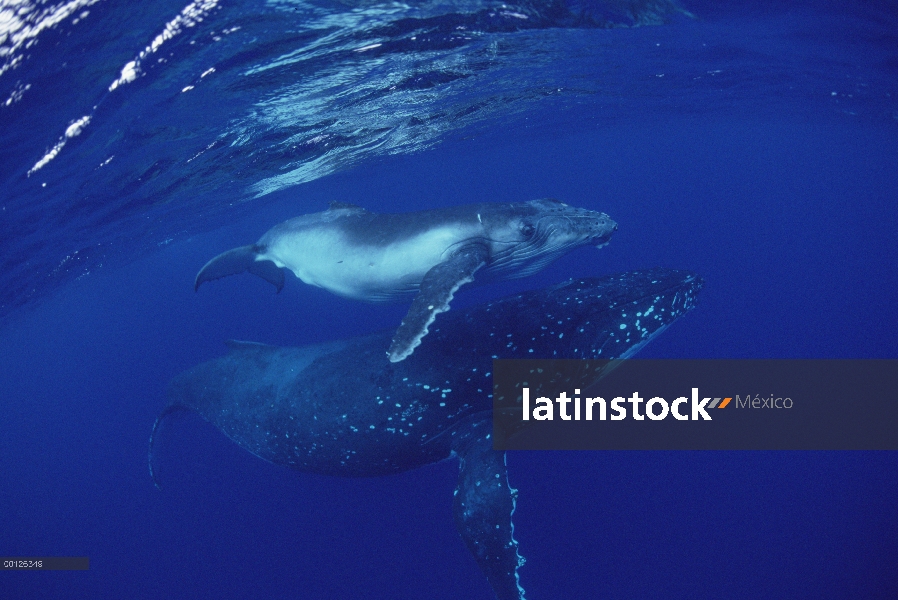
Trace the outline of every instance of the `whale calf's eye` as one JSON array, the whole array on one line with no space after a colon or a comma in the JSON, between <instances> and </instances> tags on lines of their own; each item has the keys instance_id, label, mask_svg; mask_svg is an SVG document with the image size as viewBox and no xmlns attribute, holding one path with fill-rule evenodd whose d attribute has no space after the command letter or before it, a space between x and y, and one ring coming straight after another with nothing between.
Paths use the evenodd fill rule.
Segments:
<instances>
[{"instance_id":1,"label":"whale calf's eye","mask_svg":"<svg viewBox=\"0 0 898 600\"><path fill-rule=\"evenodd\" d=\"M535 229L533 225L529 224L523 224L521 227L521 232L523 236L527 238L531 237L534 233Z\"/></svg>"}]
</instances>

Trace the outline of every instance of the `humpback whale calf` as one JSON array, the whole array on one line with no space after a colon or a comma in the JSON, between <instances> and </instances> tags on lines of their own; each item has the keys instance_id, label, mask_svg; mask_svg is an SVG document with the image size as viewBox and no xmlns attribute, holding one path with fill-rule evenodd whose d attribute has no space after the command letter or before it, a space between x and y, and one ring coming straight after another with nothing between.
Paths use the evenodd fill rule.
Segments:
<instances>
[{"instance_id":1,"label":"humpback whale calf","mask_svg":"<svg viewBox=\"0 0 898 600\"><path fill-rule=\"evenodd\" d=\"M457 529L500 600L523 600L517 569L523 564L513 534L512 519L517 493L508 484L504 452L492 448L492 359L497 358L627 358L693 306L703 281L692 272L656 269L599 278L574 280L549 288L523 293L462 311L452 311L436 325L425 343L407 360L391 365L381 351L390 331L340 342L295 348L231 341L229 354L191 368L174 379L169 390L169 402L156 421L150 440L149 462L152 478L159 486L153 453L158 428L168 414L183 410L197 412L243 448L268 461L304 472L356 477L397 473L458 456L459 472L453 511Z\"/></svg>"},{"instance_id":2,"label":"humpback whale calf","mask_svg":"<svg viewBox=\"0 0 898 600\"><path fill-rule=\"evenodd\" d=\"M480 280L517 278L532 275L573 249L585 245L605 246L618 226L607 214L569 206L557 200L542 199L518 203L484 203L397 214L375 214L355 205L332 203L328 210L287 220L270 229L256 244L234 248L210 260L196 276L195 289L207 281L248 271L270 282L280 291L285 283L282 268L289 269L302 281L345 297L375 302L396 300L405 294L420 290L390 344L388 354L391 362L403 361L419 345L438 313L447 311L457 289L473 280L476 271Z\"/></svg>"}]
</instances>

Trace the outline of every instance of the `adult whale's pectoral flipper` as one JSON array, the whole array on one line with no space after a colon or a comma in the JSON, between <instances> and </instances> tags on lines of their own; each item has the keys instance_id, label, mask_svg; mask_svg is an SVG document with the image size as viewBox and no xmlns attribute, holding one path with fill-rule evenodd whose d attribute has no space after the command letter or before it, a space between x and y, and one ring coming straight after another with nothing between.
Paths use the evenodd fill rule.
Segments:
<instances>
[{"instance_id":1,"label":"adult whale's pectoral flipper","mask_svg":"<svg viewBox=\"0 0 898 600\"><path fill-rule=\"evenodd\" d=\"M259 256L265 252L265 247L255 244L236 248L225 252L210 260L199 272L195 281L195 291L202 283L231 275L239 274L247 271L262 278L276 286L279 293L283 287L285 279L283 271L271 260L258 260Z\"/></svg>"},{"instance_id":2,"label":"adult whale's pectoral flipper","mask_svg":"<svg viewBox=\"0 0 898 600\"><path fill-rule=\"evenodd\" d=\"M517 491L508 485L505 452L493 450L490 421L480 421L464 432L458 431L459 438L454 441L453 448L459 457L459 478L454 497L453 512L458 531L491 585L499 600L524 600L524 591L518 583L517 568L524 564L524 559L517 553L517 542L513 536L512 515L515 509Z\"/></svg>"},{"instance_id":3,"label":"adult whale's pectoral flipper","mask_svg":"<svg viewBox=\"0 0 898 600\"><path fill-rule=\"evenodd\" d=\"M428 331L428 327L439 313L448 311L450 303L455 293L462 285L473 281L474 273L488 261L489 249L480 242L464 245L447 259L431 268L424 276L420 285L420 290L392 340L388 353L390 362L399 362L411 355Z\"/></svg>"}]
</instances>

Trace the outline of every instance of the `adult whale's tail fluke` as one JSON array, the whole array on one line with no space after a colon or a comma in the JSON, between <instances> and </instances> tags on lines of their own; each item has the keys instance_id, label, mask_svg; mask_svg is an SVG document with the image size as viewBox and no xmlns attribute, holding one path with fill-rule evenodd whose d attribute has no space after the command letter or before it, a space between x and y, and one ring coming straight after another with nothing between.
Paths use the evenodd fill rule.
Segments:
<instances>
[{"instance_id":1,"label":"adult whale's tail fluke","mask_svg":"<svg viewBox=\"0 0 898 600\"><path fill-rule=\"evenodd\" d=\"M266 249L263 245L248 245L229 250L217 256L208 262L199 272L195 281L195 291L199 288L202 283L231 275L239 274L247 271L275 285L279 293L283 287L285 279L283 271L272 260L260 259Z\"/></svg>"},{"instance_id":2,"label":"adult whale's tail fluke","mask_svg":"<svg viewBox=\"0 0 898 600\"><path fill-rule=\"evenodd\" d=\"M171 404L164 409L157 418L153 426L149 441L148 462L150 474L154 484L160 491L162 488L159 478L159 472L155 465L155 445L158 430L163 420L169 415L176 412L185 411L189 411L192 409L180 404Z\"/></svg>"}]
</instances>

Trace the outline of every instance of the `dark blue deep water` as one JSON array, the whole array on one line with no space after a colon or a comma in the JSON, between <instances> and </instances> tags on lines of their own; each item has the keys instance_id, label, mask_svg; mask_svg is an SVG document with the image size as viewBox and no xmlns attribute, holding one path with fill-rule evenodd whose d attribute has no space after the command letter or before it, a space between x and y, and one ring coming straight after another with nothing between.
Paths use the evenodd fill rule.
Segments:
<instances>
[{"instance_id":1,"label":"dark blue deep water","mask_svg":"<svg viewBox=\"0 0 898 600\"><path fill-rule=\"evenodd\" d=\"M898 4L891 2L530 1L513 4L476 0L397 3L372 0L46 0L0 0L0 556L90 556L91 569L83 572L0 572L0 598L490 599L491 591L455 530L450 509L458 466L453 460L388 478L343 479L297 474L252 457L196 416L173 420L162 443L164 490L155 489L147 471L147 440L173 375L222 353L229 337L290 346L357 335L398 324L407 305L371 305L345 300L289 277L282 294L250 275L225 279L194 294L193 277L210 256L249 242L286 217L322 210L333 200L394 212L482 201L520 201L549 196L610 214L620 225L609 247L580 249L534 277L461 291L453 308L573 278L658 266L696 270L707 280L697 308L640 352L645 357L898 358ZM514 519L522 556L521 582L531 599L898 598L898 453L822 452L515 452L508 455L510 481L520 492Z\"/></svg>"}]
</instances>

